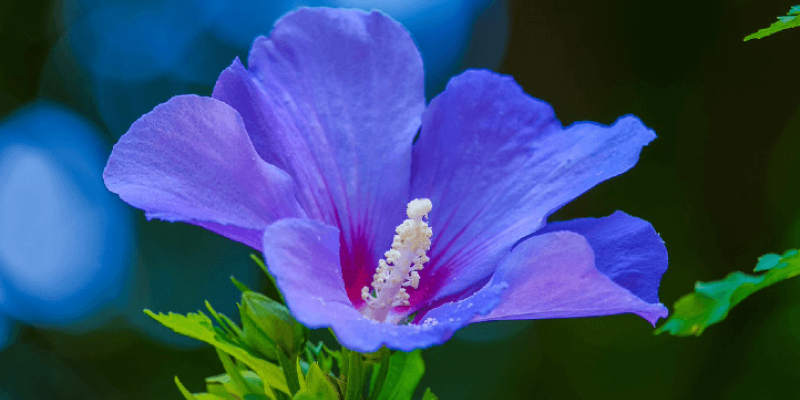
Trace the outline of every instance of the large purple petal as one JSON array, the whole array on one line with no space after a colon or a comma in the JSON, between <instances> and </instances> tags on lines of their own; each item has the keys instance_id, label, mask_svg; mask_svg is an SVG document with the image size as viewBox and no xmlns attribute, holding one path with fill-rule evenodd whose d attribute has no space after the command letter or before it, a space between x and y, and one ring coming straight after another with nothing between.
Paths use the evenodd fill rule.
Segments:
<instances>
[{"instance_id":1,"label":"large purple petal","mask_svg":"<svg viewBox=\"0 0 800 400\"><path fill-rule=\"evenodd\" d=\"M412 197L431 198L434 207L429 219L434 230L431 267L422 280L428 288L412 294L412 304L431 297L439 299L456 294L488 277L517 240L541 227L547 215L600 182L628 170L637 162L640 150L656 136L636 118L631 116L621 118L611 126L588 123L578 123L563 129L549 105L525 94L512 78L481 70L472 70L454 78L443 93L434 99L424 115L421 136L413 151L412 178Z\"/></svg>"},{"instance_id":2,"label":"large purple petal","mask_svg":"<svg viewBox=\"0 0 800 400\"><path fill-rule=\"evenodd\" d=\"M361 287L368 285L380 254L389 248L395 226L402 222L409 191L411 144L420 124L421 114L425 106L421 57L409 34L403 27L380 12L318 8L297 10L280 19L268 38L261 37L256 40L250 53L247 70L237 59L219 78L213 96L233 106L242 116L258 152L266 161L288 172L297 184L298 200L311 218L341 228L344 276L351 299L359 303Z\"/></svg>"},{"instance_id":3,"label":"large purple petal","mask_svg":"<svg viewBox=\"0 0 800 400\"><path fill-rule=\"evenodd\" d=\"M470 298L468 302L448 303L429 312L426 317L435 319L428 324L397 325L386 323L380 323L364 318L351 304L341 278L341 267L338 260L339 250L339 231L334 227L310 220L300 219L286 219L277 222L266 229L264 237L264 248L267 265L285 296L288 307L299 321L310 328L331 327L344 347L361 352L372 352L384 345L392 349L407 351L443 343L450 338L455 331L469 323L475 316L489 312L499 301L504 284L488 287Z\"/></svg>"},{"instance_id":4,"label":"large purple petal","mask_svg":"<svg viewBox=\"0 0 800 400\"><path fill-rule=\"evenodd\" d=\"M196 224L246 244L257 249L261 249L263 230L266 226L280 218L304 216L303 212L295 198L292 180L286 173L262 160L254 150L241 118L234 109L222 102L209 98L187 95L173 98L139 119L114 147L103 174L106 186L128 203L145 211L148 217Z\"/></svg>"},{"instance_id":5,"label":"large purple petal","mask_svg":"<svg viewBox=\"0 0 800 400\"><path fill-rule=\"evenodd\" d=\"M649 222L629 215L620 210L607 217L601 218L586 218L563 222L549 223L537 234L560 231L571 231L582 235L589 243L594 251L596 268L615 282L648 303L659 303L658 290L662 275L666 272L668 265L668 253L663 241Z\"/></svg>"},{"instance_id":6,"label":"large purple petal","mask_svg":"<svg viewBox=\"0 0 800 400\"><path fill-rule=\"evenodd\" d=\"M560 231L535 236L520 242L501 263L489 284L504 282L509 285L500 304L489 315L476 317L475 321L523 319L565 318L599 316L627 313L635 313L653 324L661 317L666 317L667 309L660 303L649 303L615 282L596 268L596 256L586 238L574 232ZM653 260L657 265L659 260Z\"/></svg>"}]
</instances>

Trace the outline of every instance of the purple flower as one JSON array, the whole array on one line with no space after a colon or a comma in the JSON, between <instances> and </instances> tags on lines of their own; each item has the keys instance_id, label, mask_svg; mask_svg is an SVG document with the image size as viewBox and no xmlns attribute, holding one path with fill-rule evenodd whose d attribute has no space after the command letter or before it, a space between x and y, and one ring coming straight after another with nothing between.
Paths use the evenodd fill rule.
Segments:
<instances>
[{"instance_id":1,"label":"purple flower","mask_svg":"<svg viewBox=\"0 0 800 400\"><path fill-rule=\"evenodd\" d=\"M342 344L357 351L373 351L383 345L404 351L444 343L457 329L475 321L578 317L634 313L653 323L668 313L657 297L659 281L667 266L667 250L649 222L619 212L604 218L544 224L549 214L602 181L624 172L635 164L642 148L656 136L634 116L622 117L610 126L582 122L563 128L549 105L525 94L512 78L483 70L470 70L452 79L444 91L425 107L422 60L406 29L382 13L328 9L301 9L278 20L269 38L257 38L250 53L247 69L238 59L220 75L211 98L178 95L137 120L114 148L103 176L109 189L153 218L193 223L262 251L295 317L309 327L332 327ZM411 144L420 128L419 142Z\"/></svg>"}]
</instances>

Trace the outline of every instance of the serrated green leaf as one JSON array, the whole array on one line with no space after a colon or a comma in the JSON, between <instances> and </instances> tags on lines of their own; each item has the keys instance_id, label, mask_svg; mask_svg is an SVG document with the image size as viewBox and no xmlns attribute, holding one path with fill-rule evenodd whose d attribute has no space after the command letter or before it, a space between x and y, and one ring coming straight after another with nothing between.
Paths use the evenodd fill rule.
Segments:
<instances>
[{"instance_id":1,"label":"serrated green leaf","mask_svg":"<svg viewBox=\"0 0 800 400\"><path fill-rule=\"evenodd\" d=\"M422 400L438 400L438 397L432 393L430 388L427 388L423 396Z\"/></svg>"},{"instance_id":2,"label":"serrated green leaf","mask_svg":"<svg viewBox=\"0 0 800 400\"><path fill-rule=\"evenodd\" d=\"M699 336L708 327L725 319L732 308L752 294L762 289L800 274L800 255L797 250L789 250L781 256L772 253L761 257L755 268L756 272L767 271L758 275L750 275L738 271L731 273L722 280L710 282L697 282L695 286L695 292L682 297L675 303L673 313L665 323L653 333L658 334L665 332L678 336Z\"/></svg>"},{"instance_id":3,"label":"serrated green leaf","mask_svg":"<svg viewBox=\"0 0 800 400\"><path fill-rule=\"evenodd\" d=\"M236 389L235 394L242 396L246 394L263 394L264 392L263 382L257 382L260 384L255 384L250 380L248 380L244 374L245 371L240 370L228 355L217 348L216 350L219 358L223 365L223 367L231 381L233 387Z\"/></svg>"},{"instance_id":4,"label":"serrated green leaf","mask_svg":"<svg viewBox=\"0 0 800 400\"><path fill-rule=\"evenodd\" d=\"M226 316L222 314L216 312L208 301L205 302L206 307L212 316L222 328L226 337L238 345L241 341L242 332L240 328L232 321Z\"/></svg>"},{"instance_id":5,"label":"serrated green leaf","mask_svg":"<svg viewBox=\"0 0 800 400\"><path fill-rule=\"evenodd\" d=\"M763 29L744 38L744 42L753 39L760 39L771 35L783 30L800 26L800 6L793 6L787 14L786 16L778 17L778 21Z\"/></svg>"},{"instance_id":6,"label":"serrated green leaf","mask_svg":"<svg viewBox=\"0 0 800 400\"><path fill-rule=\"evenodd\" d=\"M143 310L147 315L169 328L178 333L207 343L237 359L242 362L259 375L264 383L280 391L289 392L281 369L277 366L255 356L246 349L240 347L215 331L211 320L202 312L190 313L185 316L173 313L164 314L162 313L156 314L149 310Z\"/></svg>"},{"instance_id":7,"label":"serrated green leaf","mask_svg":"<svg viewBox=\"0 0 800 400\"><path fill-rule=\"evenodd\" d=\"M378 400L407 400L411 398L420 380L424 374L425 368L420 349L409 353L396 351L389 359L389 368L388 375L382 388L378 396Z\"/></svg>"},{"instance_id":8,"label":"serrated green leaf","mask_svg":"<svg viewBox=\"0 0 800 400\"><path fill-rule=\"evenodd\" d=\"M237 400L242 398L246 393L239 392L231 377L227 374L216 375L205 379L207 392L224 398L227 400ZM248 387L259 388L258 393L263 393L263 383L260 377L252 371L247 370L239 371L246 382ZM275 400L272 397L265 395L267 399Z\"/></svg>"}]
</instances>

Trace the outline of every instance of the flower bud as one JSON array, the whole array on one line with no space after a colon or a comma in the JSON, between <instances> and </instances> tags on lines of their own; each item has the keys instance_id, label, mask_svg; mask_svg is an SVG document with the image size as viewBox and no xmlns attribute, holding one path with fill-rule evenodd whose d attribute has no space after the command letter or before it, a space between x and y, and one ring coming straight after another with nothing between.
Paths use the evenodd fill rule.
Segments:
<instances>
[{"instance_id":1,"label":"flower bud","mask_svg":"<svg viewBox=\"0 0 800 400\"><path fill-rule=\"evenodd\" d=\"M296 321L285 306L257 292L248 291L243 293L240 311L243 328L243 335L247 344L259 352L266 358L270 360L277 360L277 347L282 348L288 355L293 356L303 351L308 337L308 329Z\"/></svg>"}]
</instances>

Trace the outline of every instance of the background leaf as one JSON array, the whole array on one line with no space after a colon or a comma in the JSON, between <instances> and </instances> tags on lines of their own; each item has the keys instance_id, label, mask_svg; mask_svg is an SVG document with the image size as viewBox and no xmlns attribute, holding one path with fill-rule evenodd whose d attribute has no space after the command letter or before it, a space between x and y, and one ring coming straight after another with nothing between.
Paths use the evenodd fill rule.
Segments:
<instances>
[{"instance_id":1,"label":"background leaf","mask_svg":"<svg viewBox=\"0 0 800 400\"><path fill-rule=\"evenodd\" d=\"M727 316L730 309L755 292L776 283L795 276L800 275L800 255L797 250L789 250L782 255L768 254L761 257L755 268L756 272L767 271L759 275L750 275L738 271L731 273L722 280L710 282L697 282L695 286L695 292L682 297L675 303L673 313L665 323L655 331L655 335L665 332L678 336L698 336L709 326L724 320Z\"/></svg>"},{"instance_id":2,"label":"background leaf","mask_svg":"<svg viewBox=\"0 0 800 400\"><path fill-rule=\"evenodd\" d=\"M800 26L800 4L792 7L786 16L778 17L778 21L763 29L744 38L744 42L753 39L760 39L771 35L783 30Z\"/></svg>"}]
</instances>

